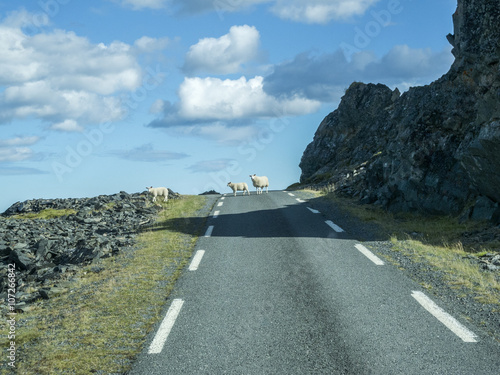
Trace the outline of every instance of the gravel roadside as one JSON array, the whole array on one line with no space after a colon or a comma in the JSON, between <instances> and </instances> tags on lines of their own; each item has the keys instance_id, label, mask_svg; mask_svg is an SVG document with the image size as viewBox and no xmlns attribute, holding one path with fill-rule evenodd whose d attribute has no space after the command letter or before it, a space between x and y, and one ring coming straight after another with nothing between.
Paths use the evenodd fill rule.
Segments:
<instances>
[{"instance_id":1,"label":"gravel roadside","mask_svg":"<svg viewBox=\"0 0 500 375\"><path fill-rule=\"evenodd\" d=\"M374 222L364 222L351 214L339 209L330 201L312 192L304 191L295 191L294 194L307 201L310 207L318 210L327 218L339 225L351 234L352 238L360 241L377 255L395 266L424 288L430 297L438 299L445 310L460 318L470 322L487 334L492 336L500 342L500 306L493 304L481 303L476 300L470 290L450 284L446 279L445 273L424 261L418 261L400 251L396 250L390 239L390 234L386 233ZM477 263L477 268L482 266L475 259L470 261ZM483 272L493 272L484 269ZM500 277L500 272L496 271Z\"/></svg>"}]
</instances>

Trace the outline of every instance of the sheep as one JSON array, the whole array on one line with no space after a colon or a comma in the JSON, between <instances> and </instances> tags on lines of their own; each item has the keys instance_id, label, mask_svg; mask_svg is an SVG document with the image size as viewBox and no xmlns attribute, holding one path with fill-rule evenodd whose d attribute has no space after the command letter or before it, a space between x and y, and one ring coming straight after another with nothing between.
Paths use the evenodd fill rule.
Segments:
<instances>
[{"instance_id":1,"label":"sheep","mask_svg":"<svg viewBox=\"0 0 500 375\"><path fill-rule=\"evenodd\" d=\"M259 176L253 175L249 175L252 180L253 186L256 187L257 194L262 194L262 191L265 186L266 188L266 193L268 193L268 189L269 183L268 178L265 176Z\"/></svg>"},{"instance_id":2,"label":"sheep","mask_svg":"<svg viewBox=\"0 0 500 375\"><path fill-rule=\"evenodd\" d=\"M164 187L160 187L154 188L152 186L150 187L146 187L146 188L153 196L153 202L155 202L157 196L164 196L164 202L167 202L168 200L168 189Z\"/></svg>"},{"instance_id":3,"label":"sheep","mask_svg":"<svg viewBox=\"0 0 500 375\"><path fill-rule=\"evenodd\" d=\"M236 183L229 182L227 185L228 186L233 190L234 194L235 197L238 191L243 191L243 195L245 195L245 191L250 195L247 183L244 182Z\"/></svg>"}]
</instances>

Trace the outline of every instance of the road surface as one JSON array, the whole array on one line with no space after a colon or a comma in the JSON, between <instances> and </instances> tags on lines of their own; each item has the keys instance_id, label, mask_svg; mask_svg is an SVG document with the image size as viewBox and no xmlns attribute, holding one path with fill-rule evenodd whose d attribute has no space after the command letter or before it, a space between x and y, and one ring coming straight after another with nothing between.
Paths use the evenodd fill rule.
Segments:
<instances>
[{"instance_id":1,"label":"road surface","mask_svg":"<svg viewBox=\"0 0 500 375\"><path fill-rule=\"evenodd\" d=\"M218 199L209 218L205 234L198 240L193 258L170 297L162 320L148 338L146 346L134 365L131 375L172 374L375 374L468 374L483 375L500 374L500 344L462 317L454 315L444 304L406 276L403 272L374 254L350 234L350 229L319 212L297 193L274 191L267 194L244 196L227 195Z\"/></svg>"}]
</instances>

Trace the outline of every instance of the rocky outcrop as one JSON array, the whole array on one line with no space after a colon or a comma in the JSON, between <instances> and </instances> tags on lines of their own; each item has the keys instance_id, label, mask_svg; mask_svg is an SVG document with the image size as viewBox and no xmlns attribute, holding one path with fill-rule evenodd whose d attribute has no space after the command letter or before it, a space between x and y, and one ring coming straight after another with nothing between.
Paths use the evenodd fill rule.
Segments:
<instances>
[{"instance_id":1,"label":"rocky outcrop","mask_svg":"<svg viewBox=\"0 0 500 375\"><path fill-rule=\"evenodd\" d=\"M477 218L500 221L500 94L500 3L496 0L459 0L457 10L454 16L454 35L448 35L455 60L448 73L430 85L412 88L401 95L397 89L393 91L384 85L353 83L346 92L337 109L326 117L320 125L311 144L307 146L300 163L302 184L323 184L338 192L357 197L365 203L375 203L395 211L418 211L436 214L462 214L464 218Z\"/></svg>"},{"instance_id":2,"label":"rocky outcrop","mask_svg":"<svg viewBox=\"0 0 500 375\"><path fill-rule=\"evenodd\" d=\"M15 265L17 286L17 308L21 309L31 302L41 298L45 299L62 292L57 280L84 265L94 264L96 272L100 271L99 260L116 254L135 245L135 237L143 229L154 223L160 207L150 203L152 197L145 193L128 194L124 192L112 195L103 195L91 198L59 199L38 199L15 203L1 215L0 224L0 293L5 302L7 281L6 276L8 265ZM49 208L60 211L70 209L75 213L49 219L26 219L26 214L41 212ZM170 198L179 198L179 194L170 191Z\"/></svg>"}]
</instances>

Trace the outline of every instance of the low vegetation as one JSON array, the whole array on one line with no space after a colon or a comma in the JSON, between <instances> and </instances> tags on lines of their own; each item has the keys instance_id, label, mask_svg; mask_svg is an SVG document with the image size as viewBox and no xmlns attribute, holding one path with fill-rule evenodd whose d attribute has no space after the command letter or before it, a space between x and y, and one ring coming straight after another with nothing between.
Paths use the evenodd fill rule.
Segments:
<instances>
[{"instance_id":1,"label":"low vegetation","mask_svg":"<svg viewBox=\"0 0 500 375\"><path fill-rule=\"evenodd\" d=\"M206 198L199 196L186 196L182 199L161 204L167 209L162 210L157 223L139 236L139 242L135 249L125 249L116 256L102 260L99 264L89 265L67 279L57 282L72 291L47 300L36 303L30 310L17 315L16 345L17 349L17 372L21 374L66 374L121 373L127 371L133 360L143 347L146 335L160 318L162 310L177 278L191 257L194 245L203 225L204 215L198 220L192 220L206 203ZM8 331L4 318L0 324L2 333ZM8 374L9 370L4 367L1 374ZM174 221L175 226L168 224Z\"/></svg>"},{"instance_id":2,"label":"low vegetation","mask_svg":"<svg viewBox=\"0 0 500 375\"><path fill-rule=\"evenodd\" d=\"M12 218L17 219L49 219L76 214L76 211L71 209L61 209L63 210L55 209L46 209L39 212L33 213L26 213L12 216Z\"/></svg>"},{"instance_id":3,"label":"low vegetation","mask_svg":"<svg viewBox=\"0 0 500 375\"><path fill-rule=\"evenodd\" d=\"M426 263L441 274L450 287L456 289L458 294L465 293L473 296L477 301L487 304L500 305L500 278L498 272L492 272L484 271L477 259L491 252L495 253L499 251L500 245L498 239L500 235L500 229L483 222L461 221L455 217L446 217L438 216L434 217L405 213L391 213L372 205L361 205L356 200L337 196L332 192L315 193L333 203L342 210L351 214L366 223L374 224L385 234L392 245L393 251L402 253L413 261ZM432 289L432 284L426 286ZM500 308L493 308L498 312Z\"/></svg>"}]
</instances>

